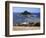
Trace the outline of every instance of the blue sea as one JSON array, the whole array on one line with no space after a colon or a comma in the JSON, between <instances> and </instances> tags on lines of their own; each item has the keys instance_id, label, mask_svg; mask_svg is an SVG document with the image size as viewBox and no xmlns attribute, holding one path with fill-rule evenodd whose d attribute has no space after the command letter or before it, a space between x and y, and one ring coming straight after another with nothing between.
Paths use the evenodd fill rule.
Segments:
<instances>
[{"instance_id":1,"label":"blue sea","mask_svg":"<svg viewBox=\"0 0 46 38\"><path fill-rule=\"evenodd\" d=\"M29 23L36 22L40 22L40 13L32 13L32 15L28 15L26 16L22 15L19 13L13 13L13 25L25 22L31 22Z\"/></svg>"}]
</instances>

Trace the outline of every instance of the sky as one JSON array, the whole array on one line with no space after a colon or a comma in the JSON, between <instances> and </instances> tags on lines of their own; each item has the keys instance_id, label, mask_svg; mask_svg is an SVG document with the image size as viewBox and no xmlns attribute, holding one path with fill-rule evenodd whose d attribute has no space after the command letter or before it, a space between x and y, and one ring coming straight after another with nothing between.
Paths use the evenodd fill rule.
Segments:
<instances>
[{"instance_id":1,"label":"sky","mask_svg":"<svg viewBox=\"0 0 46 38\"><path fill-rule=\"evenodd\" d=\"M24 7L13 7L13 13L20 13L26 11L30 12L31 13L39 13L40 12L40 8L36 8Z\"/></svg>"}]
</instances>

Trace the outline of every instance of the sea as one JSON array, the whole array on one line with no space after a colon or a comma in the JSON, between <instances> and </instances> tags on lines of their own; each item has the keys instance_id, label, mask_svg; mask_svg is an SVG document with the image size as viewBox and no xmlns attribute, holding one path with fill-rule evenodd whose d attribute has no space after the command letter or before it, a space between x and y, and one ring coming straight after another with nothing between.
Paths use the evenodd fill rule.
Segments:
<instances>
[{"instance_id":1,"label":"sea","mask_svg":"<svg viewBox=\"0 0 46 38\"><path fill-rule=\"evenodd\" d=\"M31 22L29 23L36 22L34 23L39 22L40 22L40 13L32 13L32 15L27 15L25 16L20 14L22 13L13 13L13 25L18 24L20 24L24 22L29 22L27 23Z\"/></svg>"}]
</instances>

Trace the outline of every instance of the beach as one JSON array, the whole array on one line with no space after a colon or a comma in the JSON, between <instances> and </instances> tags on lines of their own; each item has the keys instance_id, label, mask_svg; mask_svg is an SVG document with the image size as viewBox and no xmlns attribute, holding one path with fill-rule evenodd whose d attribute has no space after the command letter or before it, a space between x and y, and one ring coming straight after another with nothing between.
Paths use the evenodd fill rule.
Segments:
<instances>
[{"instance_id":1,"label":"beach","mask_svg":"<svg viewBox=\"0 0 46 38\"><path fill-rule=\"evenodd\" d=\"M41 28L37 26L13 26L13 30L16 31L27 30L39 30Z\"/></svg>"}]
</instances>

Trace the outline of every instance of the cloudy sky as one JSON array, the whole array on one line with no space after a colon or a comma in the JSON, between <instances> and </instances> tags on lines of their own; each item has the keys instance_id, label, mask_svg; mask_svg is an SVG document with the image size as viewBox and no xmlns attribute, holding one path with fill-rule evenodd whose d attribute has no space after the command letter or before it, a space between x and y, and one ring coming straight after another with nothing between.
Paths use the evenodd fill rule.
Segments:
<instances>
[{"instance_id":1,"label":"cloudy sky","mask_svg":"<svg viewBox=\"0 0 46 38\"><path fill-rule=\"evenodd\" d=\"M13 7L13 12L16 13L20 13L26 11L33 13L39 13L40 12L40 8L35 8L23 7Z\"/></svg>"}]
</instances>

